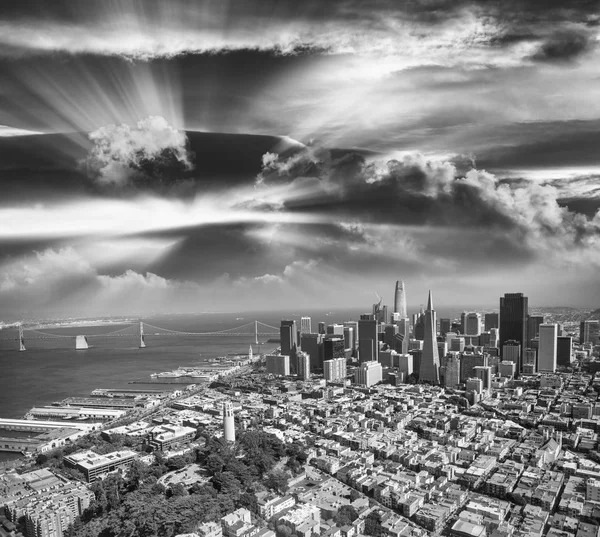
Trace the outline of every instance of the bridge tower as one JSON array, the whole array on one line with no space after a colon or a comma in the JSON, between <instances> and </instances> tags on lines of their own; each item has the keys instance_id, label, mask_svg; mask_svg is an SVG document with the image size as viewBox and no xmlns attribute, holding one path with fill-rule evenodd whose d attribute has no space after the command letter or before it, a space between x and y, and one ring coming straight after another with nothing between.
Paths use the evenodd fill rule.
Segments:
<instances>
[{"instance_id":1,"label":"bridge tower","mask_svg":"<svg viewBox=\"0 0 600 537\"><path fill-rule=\"evenodd\" d=\"M258 337L258 322L259 321L255 320L255 344L257 345L259 344Z\"/></svg>"},{"instance_id":2,"label":"bridge tower","mask_svg":"<svg viewBox=\"0 0 600 537\"><path fill-rule=\"evenodd\" d=\"M19 324L19 352L26 351L26 350L24 338L23 328L21 324Z\"/></svg>"},{"instance_id":3,"label":"bridge tower","mask_svg":"<svg viewBox=\"0 0 600 537\"><path fill-rule=\"evenodd\" d=\"M139 348L145 348L146 346L144 337L143 322L144 321L140 321L139 324L139 338L140 336L139 344Z\"/></svg>"}]
</instances>

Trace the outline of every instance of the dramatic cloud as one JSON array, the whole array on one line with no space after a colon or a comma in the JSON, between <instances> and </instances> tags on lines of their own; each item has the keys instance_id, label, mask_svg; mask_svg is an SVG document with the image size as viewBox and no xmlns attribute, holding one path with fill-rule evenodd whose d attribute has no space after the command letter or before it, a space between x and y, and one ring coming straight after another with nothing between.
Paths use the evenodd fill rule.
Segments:
<instances>
[{"instance_id":1,"label":"dramatic cloud","mask_svg":"<svg viewBox=\"0 0 600 537\"><path fill-rule=\"evenodd\" d=\"M596 39L586 29L565 29L552 34L540 47L532 57L535 61L552 62L565 62L572 61L591 49L596 43Z\"/></svg>"},{"instance_id":2,"label":"dramatic cloud","mask_svg":"<svg viewBox=\"0 0 600 537\"><path fill-rule=\"evenodd\" d=\"M445 226L464 228L475 226L491 233L501 233L519 243L525 243L529 249L547 253L559 248L561 252L574 251L589 252L600 240L600 212L591 218L570 211L558 203L559 193L555 187L528 181L509 183L500 181L492 174L474 168L461 177L453 163L441 161L431 161L418 154L405 155L403 158L385 161L375 160L368 161L358 155L350 153L336 159L315 160L315 152L304 154L305 164L300 163L300 155L286 160L265 156L263 173L258 178L257 185L275 184L279 181L291 182L290 191L298 190L303 193L296 197L292 196L283 205L285 209L320 212L366 221L400 225ZM600 264L600 256L591 255L594 261ZM301 174L294 177L289 174L295 169ZM306 170L317 172L307 177Z\"/></svg>"},{"instance_id":3,"label":"dramatic cloud","mask_svg":"<svg viewBox=\"0 0 600 537\"><path fill-rule=\"evenodd\" d=\"M179 178L183 172L193 167L193 156L188 153L186 133L172 128L163 117L149 117L140 121L133 128L126 124L105 126L89 134L89 138L94 145L83 165L89 174L101 185L113 185L119 187L152 179L170 183Z\"/></svg>"}]
</instances>

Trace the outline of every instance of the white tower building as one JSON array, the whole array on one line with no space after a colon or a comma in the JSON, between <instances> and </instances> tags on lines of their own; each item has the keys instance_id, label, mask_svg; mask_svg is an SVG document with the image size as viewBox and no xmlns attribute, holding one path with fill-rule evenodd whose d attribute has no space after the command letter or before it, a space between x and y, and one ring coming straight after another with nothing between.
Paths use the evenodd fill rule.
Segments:
<instances>
[{"instance_id":1,"label":"white tower building","mask_svg":"<svg viewBox=\"0 0 600 537\"><path fill-rule=\"evenodd\" d=\"M235 442L235 428L233 406L231 402L228 401L223 403L223 419L224 437L226 441L231 442Z\"/></svg>"}]
</instances>

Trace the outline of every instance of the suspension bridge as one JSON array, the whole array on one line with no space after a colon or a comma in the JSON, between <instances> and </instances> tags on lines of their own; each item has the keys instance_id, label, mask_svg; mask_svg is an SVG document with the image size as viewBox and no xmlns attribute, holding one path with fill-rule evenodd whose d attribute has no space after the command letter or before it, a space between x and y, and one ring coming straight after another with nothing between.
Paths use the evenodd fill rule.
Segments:
<instances>
[{"instance_id":1,"label":"suspension bridge","mask_svg":"<svg viewBox=\"0 0 600 537\"><path fill-rule=\"evenodd\" d=\"M240 326L217 331L199 332L186 332L158 327L142 321L130 324L126 327L105 333L70 335L50 332L35 328L28 328L18 325L18 333L12 337L0 337L0 341L16 341L19 351L26 351L26 341L35 340L68 340L73 341L76 349L81 350L89 348L89 340L95 338L137 338L140 348L146 348L146 339L157 336L164 337L193 336L226 337L254 337L255 344L259 344L259 337L279 336L279 328L255 320Z\"/></svg>"}]
</instances>

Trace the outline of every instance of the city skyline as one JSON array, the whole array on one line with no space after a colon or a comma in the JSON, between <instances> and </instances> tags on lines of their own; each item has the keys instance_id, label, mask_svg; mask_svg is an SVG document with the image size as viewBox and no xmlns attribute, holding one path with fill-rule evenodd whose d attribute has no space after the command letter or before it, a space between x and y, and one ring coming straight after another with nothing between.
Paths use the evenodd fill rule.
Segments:
<instances>
[{"instance_id":1,"label":"city skyline","mask_svg":"<svg viewBox=\"0 0 600 537\"><path fill-rule=\"evenodd\" d=\"M510 9L485 0L356 3L349 0L295 2L263 0L225 3L150 0L85 3L35 0L24 3L9 1L0 6L0 68L4 74L0 106L0 317L30 314L80 315L273 309L283 305L349 307L373 302L373 292L383 293L391 309L389 281L410 281L409 303L432 288L439 307L455 304L488 307L515 284L537 305L599 308L600 160L596 147L600 131L597 14L593 1L571 4L510 1Z\"/></svg>"}]
</instances>

